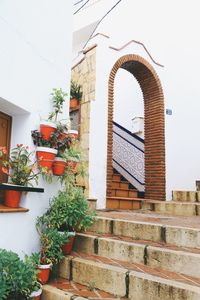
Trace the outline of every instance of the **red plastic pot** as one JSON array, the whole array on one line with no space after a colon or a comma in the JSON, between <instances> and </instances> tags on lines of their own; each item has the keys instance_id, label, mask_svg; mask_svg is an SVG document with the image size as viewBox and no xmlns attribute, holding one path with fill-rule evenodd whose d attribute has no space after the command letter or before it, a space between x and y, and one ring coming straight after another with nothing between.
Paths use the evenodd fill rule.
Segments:
<instances>
[{"instance_id":1,"label":"red plastic pot","mask_svg":"<svg viewBox=\"0 0 200 300\"><path fill-rule=\"evenodd\" d=\"M14 208L18 208L19 206L20 201L21 199L22 191L9 190L5 190L4 193L4 204L9 207Z\"/></svg>"},{"instance_id":2,"label":"red plastic pot","mask_svg":"<svg viewBox=\"0 0 200 300\"><path fill-rule=\"evenodd\" d=\"M64 255L69 255L71 252L74 244L75 238L75 232L74 235L70 237L69 238L69 242L62 245L62 251Z\"/></svg>"},{"instance_id":3,"label":"red plastic pot","mask_svg":"<svg viewBox=\"0 0 200 300\"><path fill-rule=\"evenodd\" d=\"M51 264L46 264L48 265L38 265L37 268L39 271L37 274L38 281L42 284L44 284L48 282L50 274L51 266Z\"/></svg>"},{"instance_id":4,"label":"red plastic pot","mask_svg":"<svg viewBox=\"0 0 200 300\"><path fill-rule=\"evenodd\" d=\"M42 134L44 139L47 140L50 138L51 133L52 133L56 130L56 126L53 122L43 121L45 122L41 122L40 125L40 131Z\"/></svg>"},{"instance_id":5,"label":"red plastic pot","mask_svg":"<svg viewBox=\"0 0 200 300\"><path fill-rule=\"evenodd\" d=\"M36 151L37 155L38 163L38 167L46 167L47 171L49 171L52 167L55 157L57 153L57 150L52 148L42 147L37 147Z\"/></svg>"},{"instance_id":6,"label":"red plastic pot","mask_svg":"<svg viewBox=\"0 0 200 300\"><path fill-rule=\"evenodd\" d=\"M61 176L64 174L65 168L67 164L65 160L59 157L55 157L52 168L53 172L54 175Z\"/></svg>"},{"instance_id":7,"label":"red plastic pot","mask_svg":"<svg viewBox=\"0 0 200 300\"><path fill-rule=\"evenodd\" d=\"M70 108L76 108L78 105L78 99L74 98L72 99L70 99Z\"/></svg>"}]
</instances>

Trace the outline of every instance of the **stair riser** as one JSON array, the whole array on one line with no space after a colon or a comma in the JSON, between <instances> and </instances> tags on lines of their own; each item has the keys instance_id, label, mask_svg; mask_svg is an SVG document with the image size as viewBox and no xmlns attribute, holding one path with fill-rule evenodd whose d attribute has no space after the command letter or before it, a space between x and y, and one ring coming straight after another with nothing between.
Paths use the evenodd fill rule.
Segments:
<instances>
[{"instance_id":1,"label":"stair riser","mask_svg":"<svg viewBox=\"0 0 200 300\"><path fill-rule=\"evenodd\" d=\"M148 274L135 272L131 272L129 278L129 299L132 300L166 300L170 299L177 300L200 300L200 293L199 289L195 287L191 287L180 283L175 283L171 280L168 280L160 278L156 279L156 278Z\"/></svg>"},{"instance_id":2,"label":"stair riser","mask_svg":"<svg viewBox=\"0 0 200 300\"><path fill-rule=\"evenodd\" d=\"M112 178L115 182L116 181L120 182L121 180L121 176L119 175L113 175Z\"/></svg>"},{"instance_id":3,"label":"stair riser","mask_svg":"<svg viewBox=\"0 0 200 300\"><path fill-rule=\"evenodd\" d=\"M167 213L171 215L178 216L195 216L196 214L196 209L195 204L191 203L185 204L179 203L181 204L170 202L172 203L168 203L164 202L166 203L155 203L154 206L154 211L156 212L163 213Z\"/></svg>"},{"instance_id":4,"label":"stair riser","mask_svg":"<svg viewBox=\"0 0 200 300\"><path fill-rule=\"evenodd\" d=\"M133 222L120 220L115 220L103 218L97 218L97 220L89 230L93 232L104 233L108 233L113 234L119 236L123 236L130 237L136 240L139 239L148 240L156 242L161 242L173 244L178 246L193 247L200 248L200 230L194 229L186 228L171 226L166 225L164 226L158 224L146 223Z\"/></svg>"},{"instance_id":5,"label":"stair riser","mask_svg":"<svg viewBox=\"0 0 200 300\"><path fill-rule=\"evenodd\" d=\"M173 191L172 194L172 198L174 201L187 202L196 202L197 196L197 192L193 191Z\"/></svg>"},{"instance_id":6,"label":"stair riser","mask_svg":"<svg viewBox=\"0 0 200 300\"><path fill-rule=\"evenodd\" d=\"M128 191L129 187L129 183L119 182L112 182L112 189L123 188L123 189L127 189Z\"/></svg>"},{"instance_id":7,"label":"stair riser","mask_svg":"<svg viewBox=\"0 0 200 300\"><path fill-rule=\"evenodd\" d=\"M111 209L118 209L133 210L137 210L141 208L141 202L136 200L132 201L134 200L123 200L117 199L113 200L113 199L111 200L107 199L106 206L106 208Z\"/></svg>"},{"instance_id":8,"label":"stair riser","mask_svg":"<svg viewBox=\"0 0 200 300\"><path fill-rule=\"evenodd\" d=\"M177 251L169 249L160 248L160 247L147 246L147 248L145 244L136 244L129 242L125 242L111 239L107 238L96 237L87 235L80 235L82 234L76 236L75 245L74 250L78 252L83 252L92 255L97 254L100 256L134 263L145 264L149 265L149 266L180 273L191 276L200 277L200 268L196 266L200 266L200 254L191 253L182 251Z\"/></svg>"},{"instance_id":9,"label":"stair riser","mask_svg":"<svg viewBox=\"0 0 200 300\"><path fill-rule=\"evenodd\" d=\"M99 263L95 263L88 261L86 261L80 258L74 258L72 265L72 277L75 282L86 285L85 286L98 288L106 292L122 297L126 295L126 274L127 270L118 267L106 265Z\"/></svg>"},{"instance_id":10,"label":"stair riser","mask_svg":"<svg viewBox=\"0 0 200 300\"><path fill-rule=\"evenodd\" d=\"M43 288L42 294L40 298L42 300L71 300L73 295L74 294L69 293L65 293L65 295L62 293L64 292L58 289L52 288L54 287L44 285ZM84 300L84 298L80 297L76 300ZM76 299L76 297L72 298L75 299Z\"/></svg>"},{"instance_id":11,"label":"stair riser","mask_svg":"<svg viewBox=\"0 0 200 300\"><path fill-rule=\"evenodd\" d=\"M123 197L127 198L125 197L136 198L138 196L137 191L122 190L118 189L112 189L112 194L111 192L112 197Z\"/></svg>"}]
</instances>

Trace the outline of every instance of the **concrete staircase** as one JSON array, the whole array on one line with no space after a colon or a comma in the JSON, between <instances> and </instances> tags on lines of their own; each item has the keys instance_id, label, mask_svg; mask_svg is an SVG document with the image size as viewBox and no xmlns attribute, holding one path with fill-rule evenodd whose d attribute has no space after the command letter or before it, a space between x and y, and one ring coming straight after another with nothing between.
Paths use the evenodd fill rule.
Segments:
<instances>
[{"instance_id":1,"label":"concrete staircase","mask_svg":"<svg viewBox=\"0 0 200 300\"><path fill-rule=\"evenodd\" d=\"M200 300L200 219L198 216L186 217L161 214L150 211L112 211L108 212L102 211L98 213L95 224L91 227L89 232L79 233L77 235L72 255L64 258L63 262L59 265L59 276L66 279L59 279L51 284L44 286L42 299L48 300L81 299L98 299L127 298L131 300ZM78 289L69 288L70 284ZM58 280L64 280L61 285Z\"/></svg>"}]
</instances>

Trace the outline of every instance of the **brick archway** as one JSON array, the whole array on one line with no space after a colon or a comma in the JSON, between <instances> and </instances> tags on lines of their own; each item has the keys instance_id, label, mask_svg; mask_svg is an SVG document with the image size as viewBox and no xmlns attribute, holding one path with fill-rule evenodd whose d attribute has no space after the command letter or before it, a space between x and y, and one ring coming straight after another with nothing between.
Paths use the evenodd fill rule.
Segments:
<instances>
[{"instance_id":1,"label":"brick archway","mask_svg":"<svg viewBox=\"0 0 200 300\"><path fill-rule=\"evenodd\" d=\"M108 90L108 136L107 159L107 196L110 196L111 191L112 173L112 128L114 101L114 82L116 74L119 68L123 68L132 74L138 82L142 90L144 103L144 117L145 139L145 199L152 199L165 200L165 136L164 113L164 96L159 78L152 66L143 58L137 55L131 54L130 55L126 55L117 60L112 69L109 77Z\"/></svg>"}]
</instances>

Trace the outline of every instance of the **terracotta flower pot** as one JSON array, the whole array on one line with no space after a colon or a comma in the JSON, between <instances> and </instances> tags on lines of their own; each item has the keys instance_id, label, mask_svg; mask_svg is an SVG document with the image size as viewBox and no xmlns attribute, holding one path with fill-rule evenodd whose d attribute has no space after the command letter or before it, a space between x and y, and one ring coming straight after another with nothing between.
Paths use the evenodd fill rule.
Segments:
<instances>
[{"instance_id":1,"label":"terracotta flower pot","mask_svg":"<svg viewBox=\"0 0 200 300\"><path fill-rule=\"evenodd\" d=\"M39 271L37 275L38 281L42 284L44 284L48 282L50 274L51 266L51 264L46 264L48 265L38 265L37 268Z\"/></svg>"},{"instance_id":2,"label":"terracotta flower pot","mask_svg":"<svg viewBox=\"0 0 200 300\"><path fill-rule=\"evenodd\" d=\"M61 176L64 174L65 168L67 164L65 160L59 157L55 157L52 168L53 172L54 175Z\"/></svg>"},{"instance_id":3,"label":"terracotta flower pot","mask_svg":"<svg viewBox=\"0 0 200 300\"><path fill-rule=\"evenodd\" d=\"M78 137L78 131L76 130L69 130L68 133L69 137L73 139L77 139Z\"/></svg>"},{"instance_id":4,"label":"terracotta flower pot","mask_svg":"<svg viewBox=\"0 0 200 300\"><path fill-rule=\"evenodd\" d=\"M46 167L47 171L49 171L52 167L54 159L57 153L57 150L52 148L44 147L37 147L36 150L38 162L38 167Z\"/></svg>"},{"instance_id":5,"label":"terracotta flower pot","mask_svg":"<svg viewBox=\"0 0 200 300\"><path fill-rule=\"evenodd\" d=\"M36 300L40 300L40 297L42 293L42 287L37 291L33 291L30 296L32 298L30 299Z\"/></svg>"},{"instance_id":6,"label":"terracotta flower pot","mask_svg":"<svg viewBox=\"0 0 200 300\"><path fill-rule=\"evenodd\" d=\"M70 109L75 108L78 106L78 99L74 98L72 99L70 99Z\"/></svg>"},{"instance_id":7,"label":"terracotta flower pot","mask_svg":"<svg viewBox=\"0 0 200 300\"><path fill-rule=\"evenodd\" d=\"M22 191L9 190L5 190L4 193L4 204L9 207L14 208L18 208L19 206L20 201L21 199Z\"/></svg>"},{"instance_id":8,"label":"terracotta flower pot","mask_svg":"<svg viewBox=\"0 0 200 300\"><path fill-rule=\"evenodd\" d=\"M62 246L62 251L64 255L69 255L71 252L74 244L75 238L75 232L74 235L70 237L69 236L69 241L68 243L64 243Z\"/></svg>"},{"instance_id":9,"label":"terracotta flower pot","mask_svg":"<svg viewBox=\"0 0 200 300\"><path fill-rule=\"evenodd\" d=\"M56 126L53 122L43 121L40 124L40 131L42 134L44 139L47 140L50 138L51 133L52 133L56 130Z\"/></svg>"},{"instance_id":10,"label":"terracotta flower pot","mask_svg":"<svg viewBox=\"0 0 200 300\"><path fill-rule=\"evenodd\" d=\"M67 132L63 132L60 136L60 139L63 140L67 138L68 134Z\"/></svg>"},{"instance_id":11,"label":"terracotta flower pot","mask_svg":"<svg viewBox=\"0 0 200 300\"><path fill-rule=\"evenodd\" d=\"M67 161L68 167L69 165L71 169L75 169L77 165L78 162L72 160L69 160Z\"/></svg>"}]
</instances>

